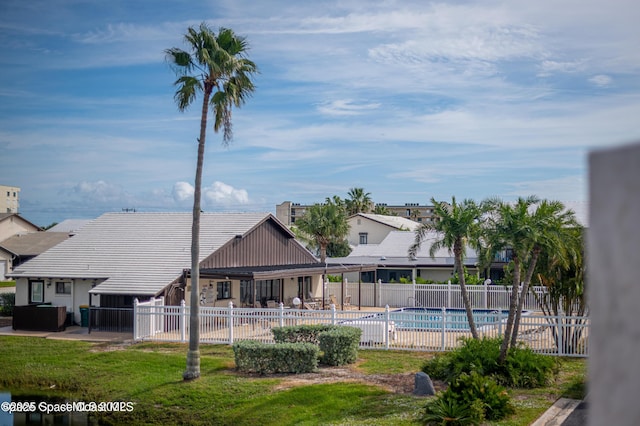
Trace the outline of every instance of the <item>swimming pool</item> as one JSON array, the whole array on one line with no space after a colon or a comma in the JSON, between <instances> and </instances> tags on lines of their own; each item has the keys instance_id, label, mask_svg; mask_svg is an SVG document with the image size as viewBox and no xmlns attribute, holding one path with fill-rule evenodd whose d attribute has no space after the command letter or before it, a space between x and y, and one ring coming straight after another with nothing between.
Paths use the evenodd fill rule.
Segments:
<instances>
[{"instance_id":1,"label":"swimming pool","mask_svg":"<svg viewBox=\"0 0 640 426\"><path fill-rule=\"evenodd\" d=\"M396 328L400 329L423 330L442 330L444 325L444 330L450 330L463 331L469 329L467 317L465 309L453 308L449 308L444 310L436 308L418 308L409 307L396 310L390 312L390 320L394 321ZM497 325L501 322L505 322L508 316L508 310L473 309L473 316L477 328L490 327ZM523 311L522 315L527 315L528 311Z\"/></svg>"}]
</instances>

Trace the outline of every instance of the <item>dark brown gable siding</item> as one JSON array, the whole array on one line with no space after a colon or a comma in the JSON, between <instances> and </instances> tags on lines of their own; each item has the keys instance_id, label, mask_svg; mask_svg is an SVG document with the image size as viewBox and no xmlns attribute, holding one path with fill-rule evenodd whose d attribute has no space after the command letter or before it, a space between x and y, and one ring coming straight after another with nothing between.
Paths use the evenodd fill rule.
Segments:
<instances>
[{"instance_id":1,"label":"dark brown gable siding","mask_svg":"<svg viewBox=\"0 0 640 426\"><path fill-rule=\"evenodd\" d=\"M314 263L318 261L306 250L297 243L288 235L272 220L267 220L241 238L234 238L218 250L201 262L201 268L241 267L246 266L261 266L295 264Z\"/></svg>"}]
</instances>

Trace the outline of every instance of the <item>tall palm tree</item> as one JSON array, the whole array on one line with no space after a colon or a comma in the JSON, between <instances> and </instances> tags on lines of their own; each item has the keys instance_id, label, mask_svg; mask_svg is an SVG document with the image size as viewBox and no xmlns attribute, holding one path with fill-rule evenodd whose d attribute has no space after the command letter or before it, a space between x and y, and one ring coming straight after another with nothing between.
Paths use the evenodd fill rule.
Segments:
<instances>
[{"instance_id":1,"label":"tall palm tree","mask_svg":"<svg viewBox=\"0 0 640 426\"><path fill-rule=\"evenodd\" d=\"M522 264L527 260L532 248L530 237L530 218L529 209L540 201L537 197L531 196L526 198L520 197L515 204L506 203L499 199L491 199L484 202L485 210L491 212L487 217L484 238L484 259L490 259L500 251L508 249L512 250L513 277L508 316L499 358L500 362L504 362L510 346L519 299L522 269Z\"/></svg>"},{"instance_id":2,"label":"tall palm tree","mask_svg":"<svg viewBox=\"0 0 640 426\"><path fill-rule=\"evenodd\" d=\"M349 198L345 200L349 216L359 213L367 213L371 211L372 207L372 201L369 192L365 192L363 188L351 188L348 193Z\"/></svg>"},{"instance_id":3,"label":"tall palm tree","mask_svg":"<svg viewBox=\"0 0 640 426\"><path fill-rule=\"evenodd\" d=\"M209 106L213 109L213 128L216 133L223 128L223 144L228 145L232 138L232 108L242 106L255 89L252 78L257 71L256 65L246 57L248 46L245 39L236 35L231 29L220 28L217 34L204 23L197 28L189 27L184 37L188 50L173 48L165 50L166 58L178 77L174 84L177 88L174 98L180 111L184 111L195 101L197 94L202 94L202 104L195 180L192 229L191 261L190 332L186 371L182 374L185 380L197 379L200 375L199 328L199 247L202 176Z\"/></svg>"},{"instance_id":4,"label":"tall palm tree","mask_svg":"<svg viewBox=\"0 0 640 426\"><path fill-rule=\"evenodd\" d=\"M525 299L539 258L542 252L554 253L556 261L564 267L568 266L570 261L570 230L578 226L574 212L570 210L565 211L564 205L558 201L542 200L530 215L529 228L529 237L531 249L521 293L515 315L510 347L515 346L519 328L520 321Z\"/></svg>"},{"instance_id":5,"label":"tall palm tree","mask_svg":"<svg viewBox=\"0 0 640 426\"><path fill-rule=\"evenodd\" d=\"M480 207L472 200L465 199L462 203L458 204L453 196L452 203L438 202L432 197L431 201L434 206L434 212L439 219L438 221L423 223L415 232L415 241L409 250L409 257L415 256L427 234L431 231L436 231L440 238L431 244L430 254L432 258L440 248L446 248L453 252L455 268L458 273L461 292L472 337L477 339L478 335L473 315L472 307L467 290L463 265L466 246L474 244L479 231L479 226L482 214Z\"/></svg>"},{"instance_id":6,"label":"tall palm tree","mask_svg":"<svg viewBox=\"0 0 640 426\"><path fill-rule=\"evenodd\" d=\"M327 248L331 242L340 242L348 235L349 227L345 210L342 206L328 199L325 204L315 204L308 209L302 217L296 220L295 224L298 229L308 235L312 241L319 247L320 261L324 263L327 255Z\"/></svg>"},{"instance_id":7,"label":"tall palm tree","mask_svg":"<svg viewBox=\"0 0 640 426\"><path fill-rule=\"evenodd\" d=\"M508 316L499 361L503 363L510 348L516 345L521 315L532 278L541 254L554 253L555 261L568 266L570 256L569 239L569 230L578 226L575 215L571 210L565 211L564 205L557 201L541 200L534 196L519 198L514 205L497 200L489 200L487 203L492 213L489 217L486 236L487 248L489 256L507 248L512 249L513 274L512 291Z\"/></svg>"}]
</instances>

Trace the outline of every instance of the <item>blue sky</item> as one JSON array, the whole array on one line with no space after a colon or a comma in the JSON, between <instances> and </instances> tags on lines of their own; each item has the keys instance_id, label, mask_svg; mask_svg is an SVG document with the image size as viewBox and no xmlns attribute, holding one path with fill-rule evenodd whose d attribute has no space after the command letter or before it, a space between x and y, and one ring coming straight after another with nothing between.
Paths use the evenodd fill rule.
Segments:
<instances>
[{"instance_id":1,"label":"blue sky","mask_svg":"<svg viewBox=\"0 0 640 426\"><path fill-rule=\"evenodd\" d=\"M505 201L532 194L582 207L587 201L587 154L593 150L640 140L640 5L633 0L507 1L273 1L63 0L3 0L0 6L0 184L21 187L21 215L42 226L69 218L95 218L104 212L132 208L142 211L185 211L190 209L199 122L199 99L187 113L179 113L173 100L175 76L164 60L164 48L183 47L182 37L188 27L205 21L214 28L225 26L248 38L251 59L260 67L256 93L242 109L234 111L234 142L223 148L221 135L209 130L203 182L205 211L272 211L284 200L312 204L334 195L345 197L350 187L364 187L375 201L389 204L426 203L431 199L502 197Z\"/></svg>"}]
</instances>

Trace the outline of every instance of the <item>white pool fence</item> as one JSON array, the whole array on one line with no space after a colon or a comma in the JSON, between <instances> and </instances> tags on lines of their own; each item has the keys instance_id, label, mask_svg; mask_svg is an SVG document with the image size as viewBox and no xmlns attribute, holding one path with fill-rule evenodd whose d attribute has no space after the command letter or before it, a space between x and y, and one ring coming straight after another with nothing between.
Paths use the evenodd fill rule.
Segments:
<instances>
[{"instance_id":1,"label":"white pool fence","mask_svg":"<svg viewBox=\"0 0 640 426\"><path fill-rule=\"evenodd\" d=\"M363 331L360 348L391 350L446 351L459 346L461 337L471 337L465 312L460 310L414 308L402 310L387 307L383 310L338 310L333 305L327 310L308 310L288 309L281 304L278 308L265 309L224 307L200 307L200 343L229 344L239 340L255 340L267 343L274 343L271 328L307 324L332 324L357 327ZM588 317L547 316L529 312L522 317L517 340L539 353L561 356L588 357L588 342L590 321ZM134 304L134 341L187 342L189 338L189 308L183 302L181 306L164 306L161 298ZM501 310L486 310L474 314L480 335L490 337L502 336L508 313Z\"/></svg>"}]
</instances>

